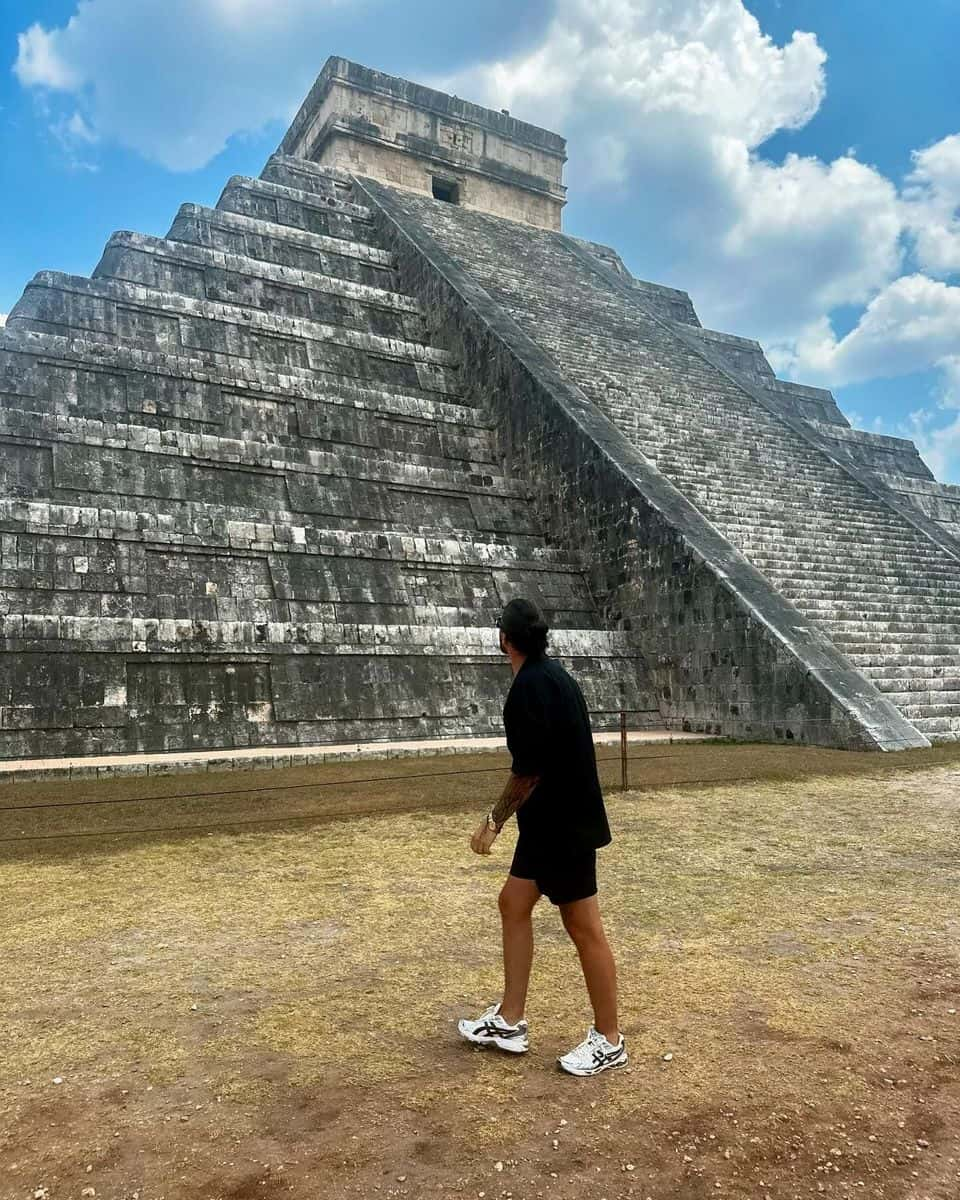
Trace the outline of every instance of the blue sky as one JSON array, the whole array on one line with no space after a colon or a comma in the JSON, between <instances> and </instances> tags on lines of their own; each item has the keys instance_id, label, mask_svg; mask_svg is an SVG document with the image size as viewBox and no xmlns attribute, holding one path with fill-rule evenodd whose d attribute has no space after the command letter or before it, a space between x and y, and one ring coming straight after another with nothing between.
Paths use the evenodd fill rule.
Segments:
<instances>
[{"instance_id":1,"label":"blue sky","mask_svg":"<svg viewBox=\"0 0 960 1200\"><path fill-rule=\"evenodd\" d=\"M960 42L958 0L842 0L533 0L460 0L212 0L25 0L0 8L0 109L5 237L0 242L0 312L9 311L32 273L45 267L87 274L114 228L164 233L181 201L214 202L229 174L257 174L328 54L335 53L439 86L557 129L569 139L567 231L615 245L635 274L689 289L705 324L760 339L781 375L832 387L845 411L863 427L915 437L939 477L960 483L960 93L952 48Z\"/></svg>"}]
</instances>

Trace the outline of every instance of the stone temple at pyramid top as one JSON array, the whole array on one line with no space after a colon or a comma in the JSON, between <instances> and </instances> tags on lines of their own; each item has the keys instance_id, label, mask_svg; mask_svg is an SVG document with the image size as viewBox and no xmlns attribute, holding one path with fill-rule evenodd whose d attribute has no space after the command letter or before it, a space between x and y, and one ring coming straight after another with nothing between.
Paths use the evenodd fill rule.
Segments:
<instances>
[{"instance_id":1,"label":"stone temple at pyramid top","mask_svg":"<svg viewBox=\"0 0 960 1200\"><path fill-rule=\"evenodd\" d=\"M567 143L560 135L511 117L508 112L491 110L437 90L373 70L339 57L329 58L281 144L280 153L337 168L467 208L548 229L560 230L566 189L561 183Z\"/></svg>"}]
</instances>

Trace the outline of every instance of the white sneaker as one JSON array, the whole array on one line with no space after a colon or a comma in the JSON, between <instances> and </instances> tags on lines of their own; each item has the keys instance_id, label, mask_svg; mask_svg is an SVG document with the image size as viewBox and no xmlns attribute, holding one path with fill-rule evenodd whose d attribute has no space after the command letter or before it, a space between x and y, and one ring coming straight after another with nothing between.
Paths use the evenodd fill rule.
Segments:
<instances>
[{"instance_id":1,"label":"white sneaker","mask_svg":"<svg viewBox=\"0 0 960 1200\"><path fill-rule=\"evenodd\" d=\"M626 1066L628 1059L622 1032L617 1044L611 1043L591 1025L585 1040L572 1050L557 1060L561 1068L568 1073L579 1076L591 1076L611 1068Z\"/></svg>"},{"instance_id":2,"label":"white sneaker","mask_svg":"<svg viewBox=\"0 0 960 1200\"><path fill-rule=\"evenodd\" d=\"M499 1014L500 1001L486 1009L476 1020L462 1019L458 1022L458 1030L461 1036L472 1043L483 1046L493 1046L512 1053L523 1053L529 1049L528 1030L527 1022L523 1019L515 1025L508 1024Z\"/></svg>"}]
</instances>

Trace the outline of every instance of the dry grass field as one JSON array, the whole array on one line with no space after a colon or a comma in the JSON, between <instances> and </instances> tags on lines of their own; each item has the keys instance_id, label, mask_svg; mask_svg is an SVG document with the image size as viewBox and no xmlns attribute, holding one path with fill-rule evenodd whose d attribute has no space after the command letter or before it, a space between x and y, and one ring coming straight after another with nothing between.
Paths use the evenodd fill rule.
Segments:
<instances>
[{"instance_id":1,"label":"dry grass field","mask_svg":"<svg viewBox=\"0 0 960 1200\"><path fill-rule=\"evenodd\" d=\"M590 1017L574 951L546 900L537 909L530 1054L510 1059L460 1043L454 1021L497 998L500 975L496 893L508 865L514 835L508 829L487 860L471 855L466 838L504 777L501 756L371 762L286 771L0 788L0 1198L164 1200L452 1196L551 1200L860 1197L872 1200L956 1200L960 1193L960 753L946 749L892 757L791 749L690 744L632 750L635 791L607 796L615 842L601 853L601 902L619 966L630 1068L587 1081L560 1074L554 1059L582 1036ZM620 776L617 762L603 764L609 782Z\"/></svg>"}]
</instances>

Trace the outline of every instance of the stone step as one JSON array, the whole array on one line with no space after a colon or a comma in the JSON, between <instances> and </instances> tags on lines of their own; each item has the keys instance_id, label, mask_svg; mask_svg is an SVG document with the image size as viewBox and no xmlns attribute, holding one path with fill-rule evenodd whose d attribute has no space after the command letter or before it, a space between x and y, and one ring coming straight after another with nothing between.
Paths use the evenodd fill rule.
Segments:
<instances>
[{"instance_id":1,"label":"stone step","mask_svg":"<svg viewBox=\"0 0 960 1200\"><path fill-rule=\"evenodd\" d=\"M373 453L387 461L403 461L450 470L499 474L489 434L484 429L449 427L337 403L302 402L286 405L238 398L236 407L245 411L248 417L265 418L261 428L249 423L245 428L233 419L205 427L210 432L197 432L131 412L126 420L106 420L68 415L66 404L53 413L27 398L2 394L0 398L0 432L32 440L64 440L123 447L157 443L165 447L194 447L187 452L199 456L211 438L218 442L240 442L241 449L226 450L231 460L271 466L271 458L286 457L288 462L307 461L308 450L328 449L333 445L349 447L353 454Z\"/></svg>"},{"instance_id":2,"label":"stone step","mask_svg":"<svg viewBox=\"0 0 960 1200\"><path fill-rule=\"evenodd\" d=\"M801 574L814 580L819 572L821 583L828 588L840 583L854 584L858 581L866 584L873 574L896 572L903 578L916 577L925 579L932 585L942 580L948 584L957 580L960 569L953 567L953 560L931 543L929 556L925 550L908 551L900 547L891 547L885 554L856 543L856 558L848 547L846 560L838 550L825 551L820 558L814 545L798 547L797 555L790 559L779 558L772 564L767 555L755 551L753 547L738 545L738 549L763 573L772 579Z\"/></svg>"},{"instance_id":3,"label":"stone step","mask_svg":"<svg viewBox=\"0 0 960 1200\"><path fill-rule=\"evenodd\" d=\"M956 673L951 676L911 675L898 673L897 678L880 677L876 680L878 688L888 695L896 693L895 703L960 703L960 678Z\"/></svg>"},{"instance_id":4,"label":"stone step","mask_svg":"<svg viewBox=\"0 0 960 1200\"><path fill-rule=\"evenodd\" d=\"M686 473L660 468L680 489L696 497L699 503L721 509L726 508L734 514L744 511L777 512L776 500L782 498L787 510L802 514L805 506L831 508L880 516L887 519L902 519L881 500L865 490L851 486L845 487L833 478L817 480L812 471L809 480L802 483L795 478L779 476L769 466L752 470L746 467L740 469L734 461L724 465L724 476L718 477L711 474L721 468L715 463L708 469ZM755 490L759 478L769 485L760 494ZM791 464L785 463L784 472L791 471Z\"/></svg>"},{"instance_id":5,"label":"stone step","mask_svg":"<svg viewBox=\"0 0 960 1200\"><path fill-rule=\"evenodd\" d=\"M762 436L757 438L758 451L748 458L742 454L739 446L731 447L729 460L721 465L709 450L711 439L699 433L697 443L671 447L671 458L660 447L650 447L659 470L701 492L704 496L719 501L732 494L744 500L752 498L762 502L764 498L742 488L760 476L770 475L782 487L788 485L795 494L813 498L854 497L871 506L884 507L881 500L849 479L836 479L832 472L825 471L813 452L805 464L792 455L781 464L795 473L785 477L777 472L777 448L770 446L770 430L765 430Z\"/></svg>"},{"instance_id":6,"label":"stone step","mask_svg":"<svg viewBox=\"0 0 960 1200\"><path fill-rule=\"evenodd\" d=\"M794 497L771 482L763 504L742 502L733 490L721 502L690 489L688 493L702 509L709 512L713 520L734 528L743 527L747 529L754 527L791 528L802 532L808 530L817 522L840 520L850 523L851 529L902 531L915 529L890 509L884 511L857 504L854 497L841 502L835 495L832 499L813 497L802 499Z\"/></svg>"},{"instance_id":7,"label":"stone step","mask_svg":"<svg viewBox=\"0 0 960 1200\"><path fill-rule=\"evenodd\" d=\"M771 447L770 440L772 429L766 422L752 422L745 416L737 429L744 435L730 446L729 466L733 473L742 472L745 479L764 473L771 467L788 466L795 472L788 477L799 487L816 494L830 490L829 484L835 481L841 492L864 495L872 500L878 499L835 465L825 463L819 452L811 446L780 441ZM658 468L720 492L728 476L710 449L717 435L728 431L720 424L687 430L656 409L649 417Z\"/></svg>"},{"instance_id":8,"label":"stone step","mask_svg":"<svg viewBox=\"0 0 960 1200\"><path fill-rule=\"evenodd\" d=\"M286 268L329 276L392 291L396 284L394 255L389 251L363 243L308 232L227 211L187 204L181 207L168 235L168 239L180 243L201 246L209 250L248 258Z\"/></svg>"},{"instance_id":9,"label":"stone step","mask_svg":"<svg viewBox=\"0 0 960 1200\"><path fill-rule=\"evenodd\" d=\"M426 625L365 625L324 622L296 624L288 622L261 623L127 618L94 618L39 614L7 613L0 616L0 635L13 649L46 648L48 643L60 642L62 651L96 651L98 644L107 644L120 653L183 651L192 644L214 653L217 647L257 647L266 653L296 646L315 654L343 658L359 656L387 659L417 655L457 658L486 658L502 664L504 660L489 629L474 626L464 627ZM640 661L638 648L628 634L592 629L560 629L551 633L552 651L561 658ZM623 681L625 689L632 683L626 672Z\"/></svg>"},{"instance_id":10,"label":"stone step","mask_svg":"<svg viewBox=\"0 0 960 1200\"><path fill-rule=\"evenodd\" d=\"M349 175L345 172L329 166L322 166L306 159L275 153L268 160L261 174L261 179L288 187L326 197L330 196L348 201L352 200L353 185Z\"/></svg>"},{"instance_id":11,"label":"stone step","mask_svg":"<svg viewBox=\"0 0 960 1200\"><path fill-rule=\"evenodd\" d=\"M458 362L451 353L420 342L386 337L210 301L201 301L116 280L92 280L42 271L31 283L11 313L8 324L13 328L65 335L80 329L86 339L125 343L146 349L198 357L205 363L219 367L237 359L266 364L278 371L290 369L312 370L404 388L411 386L429 391L458 392L459 384Z\"/></svg>"},{"instance_id":12,"label":"stone step","mask_svg":"<svg viewBox=\"0 0 960 1200\"><path fill-rule=\"evenodd\" d=\"M906 522L882 524L877 520L858 520L851 509L846 514L821 510L811 505L808 509L805 521L798 518L793 520L783 514L770 513L749 517L740 516L736 520L713 511L706 505L699 505L702 512L730 538L746 544L762 545L782 541L787 551L792 546L802 546L810 542L830 548L843 544L844 535L869 548L873 545L882 546L892 543L910 549L928 545L937 548ZM832 532L842 525L844 532Z\"/></svg>"},{"instance_id":13,"label":"stone step","mask_svg":"<svg viewBox=\"0 0 960 1200\"><path fill-rule=\"evenodd\" d=\"M103 571L111 575L122 569L122 560L151 550L181 548L187 553L207 551L232 557L249 553L286 554L323 560L346 558L375 563L396 562L413 569L448 566L460 570L479 569L532 576L541 573L576 574L582 571L562 550L546 545L538 534L501 535L473 530L431 535L387 528L381 531L345 530L307 521L299 514L275 514L272 523L244 520L245 511L188 502L175 513L155 515L123 505L121 496L116 507L76 506L6 498L0 499L0 539L6 553L30 568L38 557L83 558L99 560L104 554L113 557Z\"/></svg>"},{"instance_id":14,"label":"stone step","mask_svg":"<svg viewBox=\"0 0 960 1200\"><path fill-rule=\"evenodd\" d=\"M904 598L911 596L948 603L954 603L958 595L956 579L944 574L931 576L931 580L913 591L906 580L888 584L883 588L871 588L869 578L859 574L853 574L847 579L836 576L807 585L806 591L812 596L822 592L822 597L839 601L860 595L878 600ZM764 573L776 587L790 594L804 595L804 586L796 584L793 579L782 576L777 572L765 568Z\"/></svg>"},{"instance_id":15,"label":"stone step","mask_svg":"<svg viewBox=\"0 0 960 1200\"><path fill-rule=\"evenodd\" d=\"M772 483L762 499L746 498L732 490L721 498L709 497L697 492L698 503L709 509L714 518L734 526L781 525L806 530L817 520L839 518L850 522L852 527L861 527L873 529L914 530L902 517L891 509L858 502L856 497L843 498L822 496L801 497L781 484L780 488Z\"/></svg>"},{"instance_id":16,"label":"stone step","mask_svg":"<svg viewBox=\"0 0 960 1200\"><path fill-rule=\"evenodd\" d=\"M831 629L830 634L831 640L846 654L862 654L871 655L882 654L887 648L906 649L918 649L931 648L941 650L947 657L957 644L956 634L948 633L941 633L933 631L910 633L899 632L895 635L877 634L870 629L857 631Z\"/></svg>"},{"instance_id":17,"label":"stone step","mask_svg":"<svg viewBox=\"0 0 960 1200\"><path fill-rule=\"evenodd\" d=\"M793 595L808 595L812 598L841 599L855 595L870 598L882 599L903 596L928 597L941 600L945 603L960 602L960 575L954 580L944 579L937 583L910 582L906 577L885 582L872 575L852 576L848 578L835 576L829 580L813 581L804 576L784 575L769 571L768 576L777 586Z\"/></svg>"},{"instance_id":18,"label":"stone step","mask_svg":"<svg viewBox=\"0 0 960 1200\"><path fill-rule=\"evenodd\" d=\"M814 509L809 514L809 523L806 528L766 519L753 522L721 520L715 513L707 513L729 539L736 543L752 546L781 545L786 549L791 546L802 547L809 544L817 548L835 549L854 544L877 549L895 548L909 552L924 550L929 546L931 554L941 553L934 543L926 541L906 524L886 528L844 519L844 532L832 532L831 523L840 522L841 514L822 514Z\"/></svg>"},{"instance_id":19,"label":"stone step","mask_svg":"<svg viewBox=\"0 0 960 1200\"><path fill-rule=\"evenodd\" d=\"M383 248L368 209L362 206L261 180L234 175L228 182L216 206L221 210L318 235L363 243L369 246Z\"/></svg>"},{"instance_id":20,"label":"stone step","mask_svg":"<svg viewBox=\"0 0 960 1200\"><path fill-rule=\"evenodd\" d=\"M932 668L943 668L945 663L954 664L957 655L948 656L944 653L929 654L908 652L899 648L895 644L878 654L855 654L844 651L846 658L860 670L869 667L881 667L889 671L903 667Z\"/></svg>"},{"instance_id":21,"label":"stone step","mask_svg":"<svg viewBox=\"0 0 960 1200\"><path fill-rule=\"evenodd\" d=\"M943 716L915 717L912 722L916 728L932 739L940 741L951 741L960 740L960 715L944 715Z\"/></svg>"},{"instance_id":22,"label":"stone step","mask_svg":"<svg viewBox=\"0 0 960 1200\"><path fill-rule=\"evenodd\" d=\"M406 295L329 275L311 273L198 246L126 232L112 234L92 277L122 280L162 292L173 292L200 300L216 301L263 311L393 337L423 340L424 326L418 303Z\"/></svg>"},{"instance_id":23,"label":"stone step","mask_svg":"<svg viewBox=\"0 0 960 1200\"><path fill-rule=\"evenodd\" d=\"M921 632L926 628L940 629L945 624L956 623L960 618L960 605L939 607L913 607L898 603L879 610L862 609L853 598L837 599L832 607L813 608L792 596L787 590L782 593L799 609L816 619L821 625L830 625L837 636L862 635L862 640L868 640L878 623L887 624L899 624L903 632Z\"/></svg>"},{"instance_id":24,"label":"stone step","mask_svg":"<svg viewBox=\"0 0 960 1200\"><path fill-rule=\"evenodd\" d=\"M801 572L804 576L826 580L853 579L866 579L889 574L902 560L892 562L881 554L866 552L861 546L855 563L851 561L849 554L844 557L838 554L821 559L801 558L799 553L789 557L781 554L774 555L752 549L746 555L758 569L771 576ZM953 559L945 555L927 562L919 554L914 563L905 562L898 577L903 579L904 571L917 575L918 571L909 572L909 568L922 566L919 576L934 580L955 581L960 575L960 563L953 567Z\"/></svg>"},{"instance_id":25,"label":"stone step","mask_svg":"<svg viewBox=\"0 0 960 1200\"><path fill-rule=\"evenodd\" d=\"M844 614L841 610L837 610L836 615L828 618L821 616L818 622L836 634L847 632L876 634L881 633L893 635L900 633L909 634L940 633L951 635L960 631L960 621L951 622L947 620L925 621L915 616L899 620L894 617L887 619L878 616L868 620L857 613Z\"/></svg>"},{"instance_id":26,"label":"stone step","mask_svg":"<svg viewBox=\"0 0 960 1200\"><path fill-rule=\"evenodd\" d=\"M777 573L790 574L805 572L806 568L829 571L846 562L846 569L841 573L848 578L868 572L874 563L885 564L886 570L912 573L917 565L924 567L928 562L952 569L952 576L960 579L960 563L953 567L954 560L934 543L852 532L847 540L825 536L821 539L814 528L805 538L797 536L788 531L766 531L762 539L741 536L718 525L718 529L751 560L770 562L769 548L777 544L782 548L773 563L784 564ZM851 554L851 548L856 548L856 555ZM787 557L792 549L793 557Z\"/></svg>"},{"instance_id":27,"label":"stone step","mask_svg":"<svg viewBox=\"0 0 960 1200\"><path fill-rule=\"evenodd\" d=\"M391 387L380 381L351 378L291 366L278 369L244 359L225 359L215 364L185 353L165 353L136 346L10 327L0 330L0 403L9 398L26 408L108 419L124 413L157 427L207 431L223 428L234 432L257 427L285 426L294 406L310 412L313 406L333 406L470 431L471 436L489 436L491 429L485 417L456 391L440 393L412 386Z\"/></svg>"},{"instance_id":28,"label":"stone step","mask_svg":"<svg viewBox=\"0 0 960 1200\"><path fill-rule=\"evenodd\" d=\"M955 658L938 645L902 645L892 643L878 651L868 651L855 654L844 652L862 674L875 683L880 690L900 690L924 683L928 685L935 681L950 678L952 672L956 670ZM911 655L929 661L899 662L893 661Z\"/></svg>"},{"instance_id":29,"label":"stone step","mask_svg":"<svg viewBox=\"0 0 960 1200\"><path fill-rule=\"evenodd\" d=\"M900 667L894 675L887 674L883 665L867 665L862 668L864 675L874 681L881 690L942 689L949 690L960 689L960 668L946 658L944 664L932 670L924 667Z\"/></svg>"},{"instance_id":30,"label":"stone step","mask_svg":"<svg viewBox=\"0 0 960 1200\"><path fill-rule=\"evenodd\" d=\"M75 457L94 459L99 451L107 461L126 461L125 471L136 471L135 455L155 456L140 467L144 472L177 470L177 463L208 464L213 468L244 469L298 477L297 486L309 486L309 476L329 477L339 474L346 479L374 481L408 488L451 493L495 495L526 500L530 497L525 484L503 475L490 464L468 462L431 455L391 451L371 446L324 445L315 448L159 429L153 427L125 424L112 426L112 436L105 436L101 422L63 417L40 417L0 409L0 434L18 438L25 451L58 445L76 447ZM7 460L11 455L3 453L0 459Z\"/></svg>"},{"instance_id":31,"label":"stone step","mask_svg":"<svg viewBox=\"0 0 960 1200\"><path fill-rule=\"evenodd\" d=\"M280 471L162 456L145 451L57 442L52 447L0 442L0 469L8 478L8 493L26 500L47 500L87 507L101 503L103 495L132 497L140 511L168 520L184 504L230 507L245 514L252 527L259 523L270 524L278 512L292 512L301 524L310 515L316 522L348 529L424 529L433 532L494 531L506 534L538 532L536 513L516 484L498 491L484 482L489 477L455 478L453 473L429 473L413 468L385 478L370 478L368 461L355 465L328 455L328 474L302 471Z\"/></svg>"},{"instance_id":32,"label":"stone step","mask_svg":"<svg viewBox=\"0 0 960 1200\"><path fill-rule=\"evenodd\" d=\"M11 588L0 582L0 615L10 612L42 615L47 618L63 616L111 619L176 620L255 623L276 622L292 624L331 623L366 625L404 625L467 626L487 629L492 642L504 602L493 588L484 603L417 603L410 595L367 595L357 600L278 599L273 597L250 597L216 593L194 594L183 592L134 593L102 592L90 589L58 590L59 584L45 589ZM566 609L555 604L546 608L552 629L589 629L600 628L595 607L589 597L586 604ZM506 599L516 595L530 596L521 588L514 588Z\"/></svg>"},{"instance_id":33,"label":"stone step","mask_svg":"<svg viewBox=\"0 0 960 1200\"><path fill-rule=\"evenodd\" d=\"M771 481L762 501L741 499L733 490L721 500L705 500L701 494L697 496L698 503L710 511L712 518L734 527L766 527L794 529L802 532L810 530L817 522L841 520L850 522L851 528L898 532L909 532L914 536L922 536L917 529L892 509L885 510L858 503L855 497L842 499L821 497L802 498L791 495L789 491Z\"/></svg>"},{"instance_id":34,"label":"stone step","mask_svg":"<svg viewBox=\"0 0 960 1200\"><path fill-rule=\"evenodd\" d=\"M373 218L372 210L362 202L356 202L352 186L319 192L311 183L311 188L293 187L262 177L232 176L225 185L225 190L236 186L245 188L261 197L271 197L282 200L307 204L325 211L344 213L355 219L370 223Z\"/></svg>"},{"instance_id":35,"label":"stone step","mask_svg":"<svg viewBox=\"0 0 960 1200\"><path fill-rule=\"evenodd\" d=\"M955 690L956 680L949 672L957 670L955 666L930 667L906 666L887 668L875 664L858 668L885 696L889 691L897 694L935 696Z\"/></svg>"},{"instance_id":36,"label":"stone step","mask_svg":"<svg viewBox=\"0 0 960 1200\"><path fill-rule=\"evenodd\" d=\"M903 687L906 681L947 677L955 669L956 653L945 644L934 641L927 643L902 643L892 640L881 647L874 646L860 651L852 651L846 646L840 647L846 658L871 680L895 680L896 686L892 689Z\"/></svg>"},{"instance_id":37,"label":"stone step","mask_svg":"<svg viewBox=\"0 0 960 1200\"><path fill-rule=\"evenodd\" d=\"M942 605L899 597L896 601L867 601L855 596L817 600L785 593L795 606L809 615L828 621L884 621L888 620L941 622L960 619L960 605L946 603Z\"/></svg>"},{"instance_id":38,"label":"stone step","mask_svg":"<svg viewBox=\"0 0 960 1200\"><path fill-rule=\"evenodd\" d=\"M741 551L762 570L771 566L793 571L821 570L828 572L838 568L864 572L875 566L880 569L920 567L920 575L939 571L955 579L960 571L960 563L954 566L955 560L929 541L929 555L922 544L915 547L858 544L856 559L851 558L848 547L845 555L841 543L835 542L821 548L814 536L808 543L793 540L754 542L748 546L740 546Z\"/></svg>"},{"instance_id":39,"label":"stone step","mask_svg":"<svg viewBox=\"0 0 960 1200\"><path fill-rule=\"evenodd\" d=\"M908 719L960 715L960 691L897 691L881 689L888 700L895 704Z\"/></svg>"},{"instance_id":40,"label":"stone step","mask_svg":"<svg viewBox=\"0 0 960 1200\"><path fill-rule=\"evenodd\" d=\"M730 431L724 423L732 418L727 410L690 428L679 423L684 419L685 410L682 404L676 414L655 405L645 415L645 421L638 421L638 429L649 442L659 468L693 480L700 479L722 482L725 477L716 458L710 454L710 444ZM859 491L860 487L835 464L826 464L817 449L797 439L780 439L772 446L769 440L774 429L769 419L758 418L756 413L736 413L737 429L744 435L730 446L730 465L733 470L764 472L781 461L796 471L791 477L817 490L823 488L826 478L836 478L840 489Z\"/></svg>"}]
</instances>

